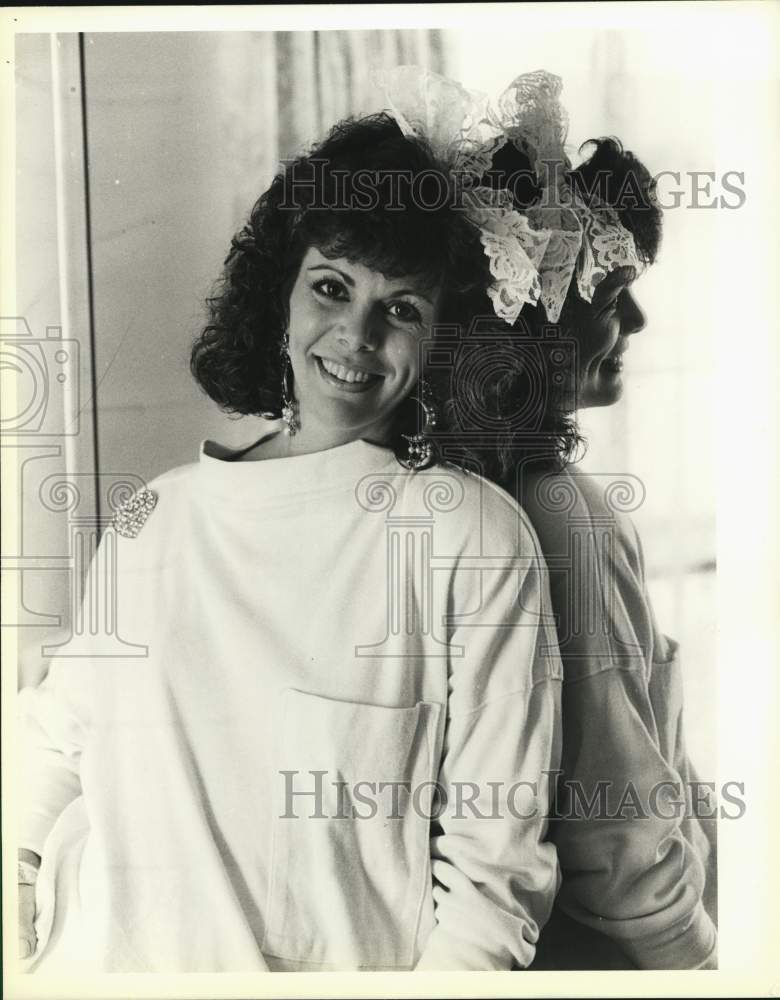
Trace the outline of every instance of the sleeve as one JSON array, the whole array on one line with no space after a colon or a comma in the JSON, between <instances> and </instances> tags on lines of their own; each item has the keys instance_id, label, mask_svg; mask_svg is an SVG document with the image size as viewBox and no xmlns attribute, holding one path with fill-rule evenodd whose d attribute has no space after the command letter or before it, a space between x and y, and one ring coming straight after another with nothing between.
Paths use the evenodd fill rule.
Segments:
<instances>
[{"instance_id":1,"label":"sleeve","mask_svg":"<svg viewBox=\"0 0 780 1000\"><path fill-rule=\"evenodd\" d=\"M432 829L431 849L435 924L416 969L496 970L527 966L533 958L540 928L548 918L560 880L554 846L545 840L550 794L550 772L557 768L560 751L560 663L550 612L547 573L540 560L535 537L526 532L524 548L537 554L525 570L465 570L459 574L455 607L478 606L478 611L456 627L451 642L464 648L464 658L453 660L439 785L446 801Z\"/></svg>"},{"instance_id":2,"label":"sleeve","mask_svg":"<svg viewBox=\"0 0 780 1000\"><path fill-rule=\"evenodd\" d=\"M94 688L93 658L87 655L67 656L66 642L70 634L60 636L63 641L62 654L51 659L45 677L35 686L25 686L17 693L17 711L20 785L19 806L19 845L42 856L46 840L63 810L81 794L80 765L90 726ZM81 619L94 627L94 620L88 602L98 589L102 592L107 582L100 578L99 560L105 553L103 538L89 567L84 585ZM92 648L90 644L98 634L90 631L81 636L83 652Z\"/></svg>"},{"instance_id":3,"label":"sleeve","mask_svg":"<svg viewBox=\"0 0 780 1000\"><path fill-rule=\"evenodd\" d=\"M692 842L705 867L705 882L702 900L705 910L717 928L717 814L718 808L714 782L702 782L687 751L684 722L683 685L678 643L661 632L657 624L647 588L643 550L639 534L633 529L637 553L640 578L654 636L654 653L648 693L653 704L672 708L673 717L664 720L664 727L670 734L667 756L686 788L690 790L689 801L689 815L681 827L686 837Z\"/></svg>"},{"instance_id":4,"label":"sleeve","mask_svg":"<svg viewBox=\"0 0 780 1000\"><path fill-rule=\"evenodd\" d=\"M558 622L565 677L562 700L564 724L562 772L552 836L559 853L563 879L559 903L571 917L613 938L638 967L647 969L712 968L716 946L716 929L702 904L706 872L700 852L687 835L685 782L678 769L675 750L681 724L681 684L670 663L657 665L667 673L661 683L653 679L656 639L654 621L644 582L640 548L630 521L613 536L615 543L594 550L594 538L601 527L585 516L567 524L567 553L591 554L551 576L551 591ZM545 554L549 553L545 532L541 532Z\"/></svg>"},{"instance_id":5,"label":"sleeve","mask_svg":"<svg viewBox=\"0 0 780 1000\"><path fill-rule=\"evenodd\" d=\"M559 852L563 876L560 906L574 918L615 939L638 967L650 969L697 968L710 959L717 943L714 927L702 904L705 874L700 854L683 833L681 819L685 805L685 792L679 774L662 758L648 723L641 688L627 672L609 671L564 687L563 709L566 726L562 767L564 776L553 836Z\"/></svg>"},{"instance_id":6,"label":"sleeve","mask_svg":"<svg viewBox=\"0 0 780 1000\"><path fill-rule=\"evenodd\" d=\"M42 856L45 842L56 821L67 805L81 794L80 762L87 731L86 699L88 692L82 664L73 661L53 659L44 680L36 687L23 688L17 696L20 744L20 769L21 775L19 845Z\"/></svg>"},{"instance_id":7,"label":"sleeve","mask_svg":"<svg viewBox=\"0 0 780 1000\"><path fill-rule=\"evenodd\" d=\"M80 772L82 755L94 718L98 680L103 684L109 660L100 630L116 627L117 607L134 600L133 568L158 552L160 532L165 530L158 517L146 530L142 541L123 542L121 529L104 532L93 555L85 578L79 617L83 627L78 644L80 655L66 655L73 650L64 649L50 661L46 677L36 686L22 687L17 696L17 711L21 777L19 845L42 855L44 844L56 821L67 806L81 794ZM147 520L149 509L139 509L140 490L116 509L116 516L124 518L125 530L133 540ZM179 476L185 470L174 470L152 483L157 494L162 494L162 484ZM128 583L122 583L129 565L131 569L127 576Z\"/></svg>"}]
</instances>

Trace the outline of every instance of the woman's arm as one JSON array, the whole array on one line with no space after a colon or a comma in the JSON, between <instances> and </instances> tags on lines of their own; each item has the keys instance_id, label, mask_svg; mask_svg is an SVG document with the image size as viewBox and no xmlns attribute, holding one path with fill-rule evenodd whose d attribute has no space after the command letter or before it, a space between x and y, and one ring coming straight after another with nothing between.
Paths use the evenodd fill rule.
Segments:
<instances>
[{"instance_id":1,"label":"woman's arm","mask_svg":"<svg viewBox=\"0 0 780 1000\"><path fill-rule=\"evenodd\" d=\"M25 685L23 664L20 664L22 689L17 693L18 752L20 784L18 837L19 853L19 956L26 959L34 954L38 944L35 931L36 905L35 883L44 853L45 843L57 820L67 806L81 794L80 767L90 716L89 706L92 693L91 664L87 658L55 658L48 661L48 668L42 680L34 685ZM87 574L85 593L92 593L94 561Z\"/></svg>"},{"instance_id":2,"label":"woman's arm","mask_svg":"<svg viewBox=\"0 0 780 1000\"><path fill-rule=\"evenodd\" d=\"M563 875L560 904L573 918L613 938L640 968L697 968L710 959L716 944L715 930L702 904L706 872L700 855L683 830L686 791L679 773L666 761L657 744L648 697L636 674L612 669L564 686L563 708L566 725L562 765L563 777L552 836L558 849Z\"/></svg>"},{"instance_id":3,"label":"woman's arm","mask_svg":"<svg viewBox=\"0 0 780 1000\"><path fill-rule=\"evenodd\" d=\"M79 769L85 729L84 714L77 709L81 681L79 669L69 670L54 659L45 678L37 687L23 688L17 695L20 727L20 800L18 914L19 920L19 958L31 958L38 946L35 928L36 908L35 882L48 836L61 813L81 792Z\"/></svg>"},{"instance_id":4,"label":"woman's arm","mask_svg":"<svg viewBox=\"0 0 780 1000\"><path fill-rule=\"evenodd\" d=\"M447 794L448 804L434 829L431 845L436 923L416 968L484 970L527 966L533 958L539 929L548 918L559 881L555 849L545 841L551 772L557 767L560 748L560 664L549 612L546 571L539 560L536 541L516 508L511 507L513 542L521 531L520 551L529 561L524 569L462 570L455 581L455 608L473 612L455 631L452 642L464 646L464 658L452 662L446 734L439 780Z\"/></svg>"},{"instance_id":5,"label":"woman's arm","mask_svg":"<svg viewBox=\"0 0 780 1000\"><path fill-rule=\"evenodd\" d=\"M69 803L81 793L80 762L87 726L85 703L89 695L83 662L54 659L51 664L47 676L37 688L23 688L18 695L18 704L21 740L20 768L22 777L19 846L42 857L46 839L58 817Z\"/></svg>"}]
</instances>

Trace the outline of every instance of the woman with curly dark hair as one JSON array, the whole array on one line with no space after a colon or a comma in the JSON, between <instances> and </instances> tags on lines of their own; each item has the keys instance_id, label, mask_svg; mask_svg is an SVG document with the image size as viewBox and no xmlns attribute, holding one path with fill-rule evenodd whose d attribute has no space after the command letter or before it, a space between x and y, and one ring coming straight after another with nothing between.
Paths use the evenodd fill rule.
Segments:
<instances>
[{"instance_id":1,"label":"woman with curly dark hair","mask_svg":"<svg viewBox=\"0 0 780 1000\"><path fill-rule=\"evenodd\" d=\"M585 143L586 160L574 170L564 147L567 129L559 79L541 72L519 77L484 120L500 131L480 181L503 197L502 251L490 265L504 283L503 329L493 322L495 364L462 364L453 398L472 425L482 416L483 435L463 435L463 458L511 492L531 517L549 567L563 668L563 751L551 837L558 850L563 879L553 917L542 933L534 968L716 968L714 808L687 755L682 724L682 683L676 643L659 631L647 591L641 543L627 512L641 504L642 488L635 476L601 477L577 472L574 466L582 445L576 422L579 408L611 406L622 396L625 355L646 319L634 295L634 283L659 252L662 220L649 170L614 138ZM408 79L397 86L396 108L405 120L421 122Z\"/></svg>"},{"instance_id":2,"label":"woman with curly dark hair","mask_svg":"<svg viewBox=\"0 0 780 1000\"><path fill-rule=\"evenodd\" d=\"M233 241L206 326L192 349L192 371L209 396L229 412L268 417L262 436L236 452L205 441L198 462L161 476L123 506L101 549L115 548L124 643L147 651L143 660L96 656L54 661L43 684L21 693L28 743L19 873L22 943L30 968L48 973L79 970L194 972L343 969L497 969L528 965L557 888L556 850L545 841L549 772L558 761L560 662L551 621L546 571L532 530L516 504L500 488L437 458L432 435L459 407L427 385L424 348L436 323L463 329L495 289L483 248L484 230L458 205L449 167L385 114L339 124L323 143L279 173ZM87 586L101 586L97 558Z\"/></svg>"},{"instance_id":3,"label":"woman with curly dark hair","mask_svg":"<svg viewBox=\"0 0 780 1000\"><path fill-rule=\"evenodd\" d=\"M490 279L475 227L446 201L449 193L442 186L447 174L420 142L402 138L390 117L380 115L336 127L320 148L288 165L254 207L247 226L234 238L218 295L209 300L210 322L192 348L192 373L207 393L227 411L239 414L280 414L280 391L289 357L298 384L309 375L306 365L297 366L285 340L296 295L295 279L315 267L314 260L348 259L389 279L415 275L414 295L402 289L391 317L408 341L408 330L429 329L435 316L437 324L461 321L484 305L485 290ZM361 381L364 388L379 388L381 397L388 397L390 388L399 392L385 404L394 417L377 437L393 444L401 456L409 450L402 433L418 430L419 410L409 398L414 382L394 382L384 373L369 371L377 385ZM292 453L304 451L308 435L318 428L317 420L301 421L301 432L278 440ZM317 288L322 301L340 302L345 295L336 278L327 281L326 267L320 261L321 281ZM355 409L359 397L351 390L347 410ZM374 407L376 393L366 395Z\"/></svg>"}]
</instances>

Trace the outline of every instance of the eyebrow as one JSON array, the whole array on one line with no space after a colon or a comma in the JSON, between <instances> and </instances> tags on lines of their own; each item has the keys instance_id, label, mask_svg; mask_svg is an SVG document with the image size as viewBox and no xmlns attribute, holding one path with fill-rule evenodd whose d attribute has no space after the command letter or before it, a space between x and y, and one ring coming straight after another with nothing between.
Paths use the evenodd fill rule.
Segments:
<instances>
[{"instance_id":1,"label":"eyebrow","mask_svg":"<svg viewBox=\"0 0 780 1000\"><path fill-rule=\"evenodd\" d=\"M609 272L596 287L603 290L603 292L608 293L614 290L619 286L632 284L636 279L636 273L632 274L630 273L633 269L631 265L626 265Z\"/></svg>"},{"instance_id":2,"label":"eyebrow","mask_svg":"<svg viewBox=\"0 0 780 1000\"><path fill-rule=\"evenodd\" d=\"M614 269L604 279L605 283L611 279L613 284L623 284L633 282L637 276L636 268L632 264L627 264Z\"/></svg>"},{"instance_id":3,"label":"eyebrow","mask_svg":"<svg viewBox=\"0 0 780 1000\"><path fill-rule=\"evenodd\" d=\"M432 299L425 293L417 289L412 288L410 289L402 289L391 293L395 296L409 295L425 300L429 305L433 305Z\"/></svg>"},{"instance_id":4,"label":"eyebrow","mask_svg":"<svg viewBox=\"0 0 780 1000\"><path fill-rule=\"evenodd\" d=\"M310 272L313 271L327 270L332 271L338 274L350 288L355 288L355 281L350 275L329 264L312 265L306 269ZM433 307L433 301L428 295L418 289L410 288L406 288L391 292L393 296L410 295L422 299Z\"/></svg>"},{"instance_id":5,"label":"eyebrow","mask_svg":"<svg viewBox=\"0 0 780 1000\"><path fill-rule=\"evenodd\" d=\"M327 270L332 271L340 275L348 286L354 288L355 286L355 281L350 275L329 264L322 264L308 267L306 271L314 271Z\"/></svg>"}]
</instances>

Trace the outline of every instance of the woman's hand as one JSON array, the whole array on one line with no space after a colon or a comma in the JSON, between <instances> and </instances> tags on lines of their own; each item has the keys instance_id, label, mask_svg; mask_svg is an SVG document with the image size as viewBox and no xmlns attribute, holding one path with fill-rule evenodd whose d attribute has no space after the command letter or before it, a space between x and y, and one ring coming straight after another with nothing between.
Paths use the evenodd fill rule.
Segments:
<instances>
[{"instance_id":1,"label":"woman's hand","mask_svg":"<svg viewBox=\"0 0 780 1000\"><path fill-rule=\"evenodd\" d=\"M31 957L35 952L37 945L37 940L34 926L36 897L34 884L28 884L22 881L22 874L20 871L20 880L18 885L19 905L19 956L21 960ZM25 862L25 868L32 866L37 870L40 866L41 858L30 850L19 850L19 862Z\"/></svg>"}]
</instances>

